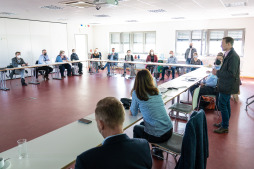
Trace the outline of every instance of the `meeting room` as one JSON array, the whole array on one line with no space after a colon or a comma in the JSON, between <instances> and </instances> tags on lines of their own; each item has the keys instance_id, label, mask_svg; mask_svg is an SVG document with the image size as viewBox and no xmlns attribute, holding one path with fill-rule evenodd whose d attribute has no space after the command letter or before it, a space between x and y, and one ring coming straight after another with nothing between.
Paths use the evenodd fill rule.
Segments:
<instances>
[{"instance_id":1,"label":"meeting room","mask_svg":"<svg viewBox=\"0 0 254 169\"><path fill-rule=\"evenodd\" d=\"M254 139L252 131L254 127L254 60L252 51L254 35L254 0L42 0L1 0L0 11L0 169L250 169L254 168Z\"/></svg>"}]
</instances>

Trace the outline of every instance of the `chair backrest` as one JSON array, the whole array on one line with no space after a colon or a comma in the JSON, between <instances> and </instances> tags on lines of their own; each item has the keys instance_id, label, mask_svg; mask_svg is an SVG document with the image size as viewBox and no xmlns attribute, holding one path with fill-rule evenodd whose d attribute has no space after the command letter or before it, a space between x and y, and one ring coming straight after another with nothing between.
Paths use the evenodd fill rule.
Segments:
<instances>
[{"instance_id":1,"label":"chair backrest","mask_svg":"<svg viewBox=\"0 0 254 169\"><path fill-rule=\"evenodd\" d=\"M200 89L200 87L199 87L195 89L194 92L192 100L192 105L193 111L198 105L198 97Z\"/></svg>"},{"instance_id":2,"label":"chair backrest","mask_svg":"<svg viewBox=\"0 0 254 169\"><path fill-rule=\"evenodd\" d=\"M38 60L36 60L35 64L38 64Z\"/></svg>"}]
</instances>

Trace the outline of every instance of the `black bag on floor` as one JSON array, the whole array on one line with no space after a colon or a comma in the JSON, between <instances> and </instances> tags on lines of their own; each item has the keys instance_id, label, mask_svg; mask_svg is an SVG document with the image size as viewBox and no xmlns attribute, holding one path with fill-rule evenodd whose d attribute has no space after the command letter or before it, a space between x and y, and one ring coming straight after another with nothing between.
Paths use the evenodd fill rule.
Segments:
<instances>
[{"instance_id":1,"label":"black bag on floor","mask_svg":"<svg viewBox=\"0 0 254 169\"><path fill-rule=\"evenodd\" d=\"M126 108L124 109L129 109L131 105L132 100L127 98L121 98L120 101L124 104L122 105Z\"/></svg>"}]
</instances>

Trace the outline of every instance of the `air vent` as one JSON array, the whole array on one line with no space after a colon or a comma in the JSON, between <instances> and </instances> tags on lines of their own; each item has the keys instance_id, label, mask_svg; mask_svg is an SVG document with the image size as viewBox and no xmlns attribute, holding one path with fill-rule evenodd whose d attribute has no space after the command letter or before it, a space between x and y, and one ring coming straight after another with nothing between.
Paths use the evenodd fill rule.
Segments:
<instances>
[{"instance_id":1,"label":"air vent","mask_svg":"<svg viewBox=\"0 0 254 169\"><path fill-rule=\"evenodd\" d=\"M155 13L162 13L167 11L165 10L161 9L158 9L154 10L148 10L148 12Z\"/></svg>"},{"instance_id":2,"label":"air vent","mask_svg":"<svg viewBox=\"0 0 254 169\"><path fill-rule=\"evenodd\" d=\"M93 15L96 17L104 18L105 17L109 17L111 16L107 15L101 14L103 15Z\"/></svg>"},{"instance_id":3,"label":"air vent","mask_svg":"<svg viewBox=\"0 0 254 169\"><path fill-rule=\"evenodd\" d=\"M236 14L231 14L231 16L245 16L250 14L248 13L240 13Z\"/></svg>"},{"instance_id":4,"label":"air vent","mask_svg":"<svg viewBox=\"0 0 254 169\"><path fill-rule=\"evenodd\" d=\"M139 22L136 20L126 20L126 22Z\"/></svg>"},{"instance_id":5,"label":"air vent","mask_svg":"<svg viewBox=\"0 0 254 169\"><path fill-rule=\"evenodd\" d=\"M185 19L185 17L172 17L174 18L170 18L173 19Z\"/></svg>"},{"instance_id":6,"label":"air vent","mask_svg":"<svg viewBox=\"0 0 254 169\"><path fill-rule=\"evenodd\" d=\"M226 3L224 4L226 8L227 7L238 7L247 6L247 2L234 2L230 3Z\"/></svg>"},{"instance_id":7,"label":"air vent","mask_svg":"<svg viewBox=\"0 0 254 169\"><path fill-rule=\"evenodd\" d=\"M17 15L15 13L7 12L0 12L0 15Z\"/></svg>"},{"instance_id":8,"label":"air vent","mask_svg":"<svg viewBox=\"0 0 254 169\"><path fill-rule=\"evenodd\" d=\"M46 6L42 6L41 8L45 9L58 10L62 10L64 8L62 7L61 7L53 5L50 5Z\"/></svg>"}]
</instances>

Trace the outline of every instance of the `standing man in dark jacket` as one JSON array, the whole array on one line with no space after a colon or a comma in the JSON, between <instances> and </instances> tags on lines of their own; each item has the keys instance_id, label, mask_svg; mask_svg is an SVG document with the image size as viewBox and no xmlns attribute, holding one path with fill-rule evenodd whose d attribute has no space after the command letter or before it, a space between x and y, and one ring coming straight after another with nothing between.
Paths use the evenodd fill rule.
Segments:
<instances>
[{"instance_id":1,"label":"standing man in dark jacket","mask_svg":"<svg viewBox=\"0 0 254 169\"><path fill-rule=\"evenodd\" d=\"M194 48L193 49L193 45L194 44L190 43L189 47L186 51L185 54L186 64L191 64L191 60L193 59L193 54L198 51ZM190 70L190 68L187 68L187 72L191 71Z\"/></svg>"},{"instance_id":2,"label":"standing man in dark jacket","mask_svg":"<svg viewBox=\"0 0 254 169\"><path fill-rule=\"evenodd\" d=\"M102 136L105 138L101 146L97 147L91 149L86 151L77 157L75 169L152 169L152 159L149 144L146 140L142 139L130 139L127 135L123 133L123 124L125 116L125 111L121 102L113 97L106 97L98 102L96 106L95 112L95 116L98 129Z\"/></svg>"},{"instance_id":3,"label":"standing man in dark jacket","mask_svg":"<svg viewBox=\"0 0 254 169\"><path fill-rule=\"evenodd\" d=\"M77 54L76 55L76 50L74 49L72 49L71 60L72 61L79 60L79 58ZM72 63L74 64L78 64L79 69L78 73L80 74L84 74L82 72L82 68L83 66L81 62L77 62L79 63Z\"/></svg>"},{"instance_id":4,"label":"standing man in dark jacket","mask_svg":"<svg viewBox=\"0 0 254 169\"><path fill-rule=\"evenodd\" d=\"M216 133L228 133L229 131L228 129L230 116L231 114L230 102L230 98L231 94L236 94L239 92L240 78L240 59L238 55L235 51L233 47L234 39L230 37L224 37L222 40L221 48L222 46L223 51L225 51L223 63L220 70L218 70L216 74L217 74L218 80L217 87L219 94L219 108L221 111L222 118L222 122L218 124L214 124L215 127L219 128L213 131Z\"/></svg>"}]
</instances>

